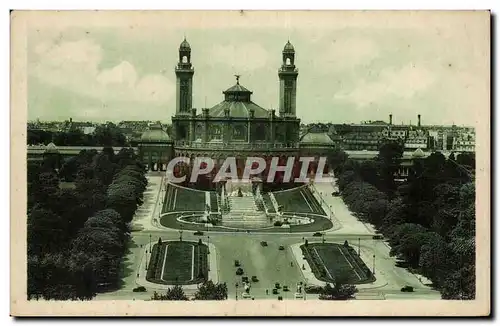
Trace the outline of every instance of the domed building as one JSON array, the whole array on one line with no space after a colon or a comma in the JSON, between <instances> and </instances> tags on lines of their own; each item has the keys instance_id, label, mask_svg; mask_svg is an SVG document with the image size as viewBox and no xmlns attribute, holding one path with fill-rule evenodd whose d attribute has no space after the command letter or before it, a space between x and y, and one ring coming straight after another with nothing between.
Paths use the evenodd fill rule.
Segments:
<instances>
[{"instance_id":1,"label":"domed building","mask_svg":"<svg viewBox=\"0 0 500 326\"><path fill-rule=\"evenodd\" d=\"M263 107L252 100L252 91L240 83L240 75L235 75L236 83L222 92L223 97L222 101L211 107L198 109L194 108L192 99L194 70L191 60L191 46L185 38L179 46L179 59L175 69L176 79L176 110L172 120L171 138L156 126L152 126L143 134L139 145L141 154L144 160L150 167L155 163L162 168L174 156L190 157L192 163L196 157L210 157L216 160L215 173L227 157L236 157L239 176L242 172L247 157L262 157L270 161L272 157L280 156L284 162L287 157L297 157L301 154L300 132L300 120L296 115L296 103L298 71L295 65L295 49L289 40L285 45L282 52L282 63L278 70L279 105L278 110ZM327 147L331 147L331 140L327 140ZM309 150L312 144L305 144Z\"/></svg>"},{"instance_id":2,"label":"domed building","mask_svg":"<svg viewBox=\"0 0 500 326\"><path fill-rule=\"evenodd\" d=\"M160 123L150 125L148 129L141 136L140 141L138 144L139 154L146 165L148 169L155 171L159 170L164 172L166 169L166 165L172 156L172 141L162 127Z\"/></svg>"}]
</instances>

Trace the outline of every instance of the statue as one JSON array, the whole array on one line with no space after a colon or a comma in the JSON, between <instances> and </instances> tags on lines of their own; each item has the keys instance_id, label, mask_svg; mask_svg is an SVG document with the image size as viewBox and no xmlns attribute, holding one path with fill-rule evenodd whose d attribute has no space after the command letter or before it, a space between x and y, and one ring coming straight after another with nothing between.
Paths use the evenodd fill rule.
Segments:
<instances>
[{"instance_id":1,"label":"statue","mask_svg":"<svg viewBox=\"0 0 500 326\"><path fill-rule=\"evenodd\" d=\"M242 191L241 188L238 188L238 197L243 197Z\"/></svg>"}]
</instances>

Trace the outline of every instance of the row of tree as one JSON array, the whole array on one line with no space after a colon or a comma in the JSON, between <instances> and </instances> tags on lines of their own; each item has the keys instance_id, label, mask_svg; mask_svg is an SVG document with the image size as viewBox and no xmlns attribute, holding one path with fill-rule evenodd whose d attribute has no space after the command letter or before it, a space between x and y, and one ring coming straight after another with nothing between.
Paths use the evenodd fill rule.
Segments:
<instances>
[{"instance_id":1,"label":"row of tree","mask_svg":"<svg viewBox=\"0 0 500 326\"><path fill-rule=\"evenodd\" d=\"M228 289L226 283L219 283L215 284L210 279L199 286L198 290L195 292L193 300L224 300L228 298ZM157 293L156 290L150 300L157 300L161 301L165 300L180 301L186 301L190 299L187 296L181 286L176 285L166 290L164 294Z\"/></svg>"},{"instance_id":2,"label":"row of tree","mask_svg":"<svg viewBox=\"0 0 500 326\"><path fill-rule=\"evenodd\" d=\"M70 299L91 299L99 289L119 286L121 275L121 262L126 251L129 234L128 225L137 208L142 202L142 195L146 187L147 181L144 175L144 168L131 149L123 149L115 156L113 149L109 148L100 152L83 150L71 163L74 169L70 173L74 181L74 187L61 188L57 171L53 170L50 164L28 165L28 299L37 298L66 300Z\"/></svg>"},{"instance_id":3,"label":"row of tree","mask_svg":"<svg viewBox=\"0 0 500 326\"><path fill-rule=\"evenodd\" d=\"M383 145L377 158L373 160L360 163L347 158L341 152L333 155L341 162L335 166L339 189L346 204L359 218L374 225L389 241L391 248L391 255L398 257L403 265L429 278L445 299L473 299L475 295L475 190L474 175L475 159L473 154L460 154L456 157L452 153L448 159L437 151L426 158L415 159L407 180L399 185L395 180L395 173L400 164L402 151L398 144L389 143Z\"/></svg>"},{"instance_id":4,"label":"row of tree","mask_svg":"<svg viewBox=\"0 0 500 326\"><path fill-rule=\"evenodd\" d=\"M75 128L65 131L52 131L37 129L29 129L27 132L27 144L29 145L48 144L52 142L58 146L114 146L121 147L127 145L127 140L124 134L119 127L112 123L97 126L93 133L89 134L85 134L82 130Z\"/></svg>"}]
</instances>

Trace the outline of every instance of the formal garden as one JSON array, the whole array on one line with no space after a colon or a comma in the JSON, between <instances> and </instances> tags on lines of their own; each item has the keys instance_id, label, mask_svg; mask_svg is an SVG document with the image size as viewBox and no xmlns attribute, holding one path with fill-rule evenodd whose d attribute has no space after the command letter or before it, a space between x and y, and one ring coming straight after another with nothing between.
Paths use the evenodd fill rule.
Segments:
<instances>
[{"instance_id":1,"label":"formal garden","mask_svg":"<svg viewBox=\"0 0 500 326\"><path fill-rule=\"evenodd\" d=\"M344 277L344 282L351 284L361 284L374 282L375 278L371 271L359 256L355 249L350 246L346 241L343 245L332 243L306 243L300 247L303 254L317 279L329 283L336 283L338 277Z\"/></svg>"},{"instance_id":2,"label":"formal garden","mask_svg":"<svg viewBox=\"0 0 500 326\"><path fill-rule=\"evenodd\" d=\"M207 245L200 242L176 241L162 242L160 238L158 242L152 246L148 262L146 280L154 283L172 285L185 285L202 283L208 280L208 272L209 268L208 255L209 250Z\"/></svg>"}]
</instances>

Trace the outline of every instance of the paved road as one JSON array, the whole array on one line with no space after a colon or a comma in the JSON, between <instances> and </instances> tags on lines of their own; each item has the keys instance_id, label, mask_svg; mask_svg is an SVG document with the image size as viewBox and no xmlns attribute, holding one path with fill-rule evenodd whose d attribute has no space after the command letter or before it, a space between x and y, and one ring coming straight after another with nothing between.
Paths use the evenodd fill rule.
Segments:
<instances>
[{"instance_id":1,"label":"paved road","mask_svg":"<svg viewBox=\"0 0 500 326\"><path fill-rule=\"evenodd\" d=\"M279 293L286 298L292 298L296 283L304 280L301 270L291 252L289 245L303 242L304 237L310 241L321 241L323 237L314 237L312 232L302 234L292 233L281 233L277 234L252 232L248 233L240 232L204 232L204 236L195 236L193 231L183 231L182 236L183 240L197 241L201 238L205 242L209 241L216 246L218 254L218 262L219 282L226 282L229 290L229 297L234 299L238 290L240 299L243 290L241 283L241 276L236 276L235 271L234 260L238 259L241 263L246 276L257 276L260 281L252 284L251 295L258 299L274 298L273 294L265 295L265 288L271 290L276 282L288 285L292 291ZM437 292L425 287L415 276L404 269L396 267L394 258L389 257L389 249L383 241L372 240L372 233L349 213L343 202L336 199L330 199L334 209L340 216L344 228L337 233L327 233L324 237L325 241L330 242L343 243L346 239L354 247L358 246L359 238L362 250L369 253L369 257L376 254L376 275L388 281L386 286L373 290L363 289L359 291L366 295L396 297L401 294L400 290L402 286L409 285L414 286L419 298L436 298ZM160 236L164 241L173 240L178 240L180 235L178 230L161 230L141 231L133 232L130 251L126 258L123 282L123 286L118 292L99 295L99 299L113 297L119 298L126 297L135 297L140 300L151 295L132 293L142 252L141 246L147 245L151 239L154 244ZM151 207L143 207L144 214L139 215L141 225L150 224L152 208L155 203L154 191L149 197L148 203ZM260 244L261 241L268 241L268 246L263 248ZM284 251L277 250L280 245L286 246ZM373 262L364 261L372 269ZM158 188L159 182L153 184ZM236 282L240 284L237 290ZM314 298L314 294L307 297Z\"/></svg>"}]
</instances>

